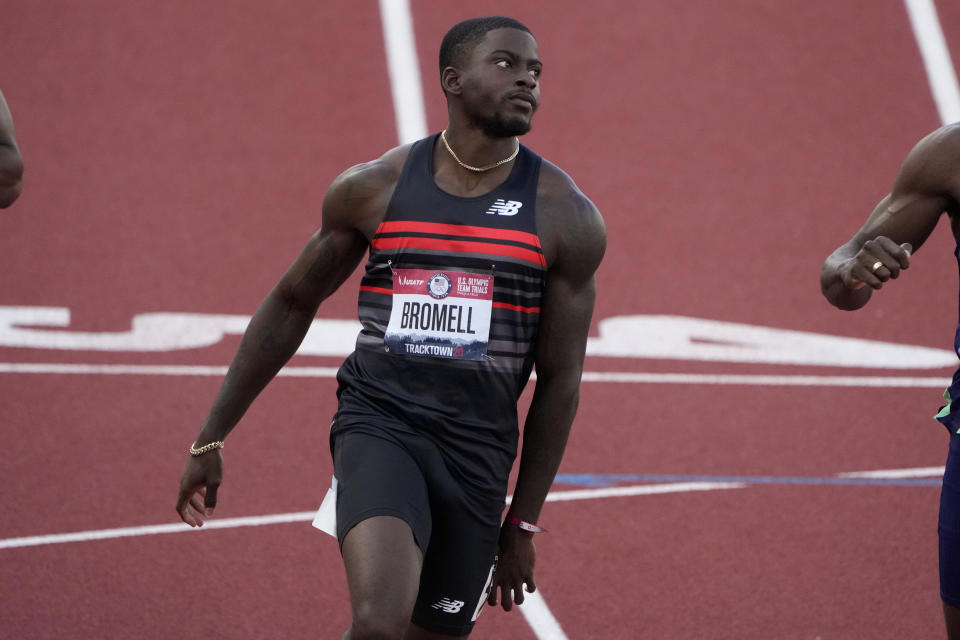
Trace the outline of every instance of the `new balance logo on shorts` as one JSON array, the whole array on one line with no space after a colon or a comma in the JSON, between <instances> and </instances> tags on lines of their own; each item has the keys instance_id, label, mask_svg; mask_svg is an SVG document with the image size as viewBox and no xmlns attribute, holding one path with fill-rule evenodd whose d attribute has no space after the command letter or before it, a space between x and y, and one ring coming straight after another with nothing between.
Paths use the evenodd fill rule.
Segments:
<instances>
[{"instance_id":1,"label":"new balance logo on shorts","mask_svg":"<svg viewBox=\"0 0 960 640\"><path fill-rule=\"evenodd\" d=\"M503 199L497 199L493 205L486 211L486 214L495 214L503 216L513 216L517 214L524 203L517 201L506 201Z\"/></svg>"},{"instance_id":2,"label":"new balance logo on shorts","mask_svg":"<svg viewBox=\"0 0 960 640\"><path fill-rule=\"evenodd\" d=\"M432 608L441 610L446 613L459 613L465 603L463 601L455 600L451 600L447 598L443 598L432 606Z\"/></svg>"}]
</instances>

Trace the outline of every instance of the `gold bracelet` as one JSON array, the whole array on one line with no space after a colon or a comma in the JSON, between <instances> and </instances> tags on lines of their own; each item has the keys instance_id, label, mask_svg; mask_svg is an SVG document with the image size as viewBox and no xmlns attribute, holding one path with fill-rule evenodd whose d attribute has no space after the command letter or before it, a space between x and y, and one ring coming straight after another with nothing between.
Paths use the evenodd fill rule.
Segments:
<instances>
[{"instance_id":1,"label":"gold bracelet","mask_svg":"<svg viewBox=\"0 0 960 640\"><path fill-rule=\"evenodd\" d=\"M189 452L191 456L199 456L215 449L224 449L224 441L214 441L198 448L195 447L196 443L195 441L190 447Z\"/></svg>"}]
</instances>

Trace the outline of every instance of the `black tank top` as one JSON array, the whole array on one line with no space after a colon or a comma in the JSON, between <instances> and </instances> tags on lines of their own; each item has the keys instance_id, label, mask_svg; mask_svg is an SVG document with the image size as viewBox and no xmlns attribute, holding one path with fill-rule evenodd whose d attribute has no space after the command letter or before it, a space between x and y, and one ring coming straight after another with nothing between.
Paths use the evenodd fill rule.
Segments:
<instances>
[{"instance_id":1,"label":"black tank top","mask_svg":"<svg viewBox=\"0 0 960 640\"><path fill-rule=\"evenodd\" d=\"M362 329L353 352L338 372L340 408L332 430L364 425L380 416L434 439L473 482L504 489L518 440L517 403L532 370L546 266L535 224L536 197L541 158L522 145L508 179L484 196L465 198L446 193L434 182L433 153L438 134L413 143L383 221L373 238L357 301Z\"/></svg>"}]
</instances>

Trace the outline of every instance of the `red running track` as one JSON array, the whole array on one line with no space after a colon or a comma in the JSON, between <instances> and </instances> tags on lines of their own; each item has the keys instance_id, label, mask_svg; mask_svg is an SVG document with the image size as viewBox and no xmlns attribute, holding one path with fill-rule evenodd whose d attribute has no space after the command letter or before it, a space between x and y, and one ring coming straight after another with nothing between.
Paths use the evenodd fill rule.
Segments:
<instances>
[{"instance_id":1,"label":"red running track","mask_svg":"<svg viewBox=\"0 0 960 640\"><path fill-rule=\"evenodd\" d=\"M939 122L905 10L898 0L813 0L796 7L756 0L628 5L610 0L586 4L563 1L512 6L484 0L466 7L412 2L431 131L445 122L433 61L444 29L470 15L510 13L534 28L545 64L543 106L527 143L569 172L603 212L611 232L596 315L671 314L944 348L951 344L956 316L956 278L949 233L940 228L904 279L855 315L834 311L820 298L816 280L822 258L852 232L886 190L905 151ZM124 331L135 314L163 311L248 315L316 227L324 189L338 172L397 144L377 5L288 2L267 9L260 3L32 3L16 0L5 5L0 85L13 110L29 173L23 198L0 216L0 305L68 307L73 330ZM732 490L550 503L543 514L552 533L538 539L538 585L568 638L924 638L941 636L936 571L936 488L771 485ZM303 523L0 549L0 629L20 638L336 637L349 620L345 582L335 544ZM828 476L845 471L936 466L945 458L945 434L929 417L939 405L937 389L676 385L585 382L580 412L561 473ZM40 375L0 373L2 538L174 522L173 501L185 450L219 383L218 377ZM231 438L219 518L307 511L318 506L331 472L325 431L333 409L333 380L284 378L269 388ZM230 337L216 346L161 354L0 348L0 362L224 365L237 341ZM591 357L588 371L861 375L877 371ZM473 638L534 638L523 616L487 610ZM320 310L323 318L353 318L356 277ZM960 12L939 2L948 42L957 52ZM338 358L297 356L295 366L337 366ZM906 374L949 376L941 369Z\"/></svg>"}]
</instances>

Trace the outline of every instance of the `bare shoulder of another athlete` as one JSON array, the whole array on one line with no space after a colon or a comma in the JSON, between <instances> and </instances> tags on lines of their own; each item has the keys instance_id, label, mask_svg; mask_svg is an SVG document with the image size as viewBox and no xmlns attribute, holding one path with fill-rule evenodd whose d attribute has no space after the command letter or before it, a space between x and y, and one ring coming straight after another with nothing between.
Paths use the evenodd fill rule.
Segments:
<instances>
[{"instance_id":1,"label":"bare shoulder of another athlete","mask_svg":"<svg viewBox=\"0 0 960 640\"><path fill-rule=\"evenodd\" d=\"M586 275L594 272L602 260L606 246L606 230L602 216L597 208L577 186L570 176L558 167L544 159L541 168L537 196L537 225L548 267L557 267Z\"/></svg>"},{"instance_id":2,"label":"bare shoulder of another athlete","mask_svg":"<svg viewBox=\"0 0 960 640\"><path fill-rule=\"evenodd\" d=\"M919 193L930 196L939 196L952 198L955 203L960 201L960 126L958 122L937 129L920 140L905 158L894 184L893 192Z\"/></svg>"},{"instance_id":3,"label":"bare shoulder of another athlete","mask_svg":"<svg viewBox=\"0 0 960 640\"><path fill-rule=\"evenodd\" d=\"M323 204L323 226L350 226L363 232L369 239L372 235L383 216L398 181L411 145L404 145L390 150L377 159L356 165L343 172L332 182L326 193Z\"/></svg>"}]
</instances>

